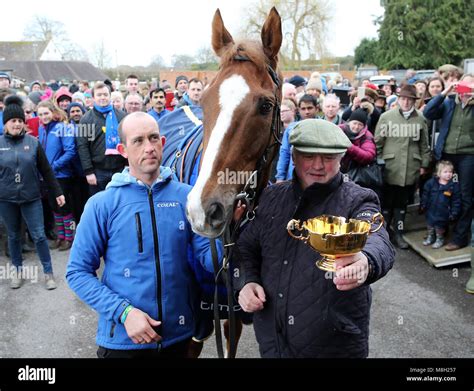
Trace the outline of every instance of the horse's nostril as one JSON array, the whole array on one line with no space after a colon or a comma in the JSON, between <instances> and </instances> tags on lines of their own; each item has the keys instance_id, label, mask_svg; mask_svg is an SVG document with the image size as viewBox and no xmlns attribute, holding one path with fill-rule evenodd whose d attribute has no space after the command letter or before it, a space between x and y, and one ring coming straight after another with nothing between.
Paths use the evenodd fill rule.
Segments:
<instances>
[{"instance_id":1,"label":"horse's nostril","mask_svg":"<svg viewBox=\"0 0 474 391\"><path fill-rule=\"evenodd\" d=\"M209 206L208 213L208 222L210 226L214 228L215 227L221 225L224 219L224 208L222 204L220 203L214 203Z\"/></svg>"}]
</instances>

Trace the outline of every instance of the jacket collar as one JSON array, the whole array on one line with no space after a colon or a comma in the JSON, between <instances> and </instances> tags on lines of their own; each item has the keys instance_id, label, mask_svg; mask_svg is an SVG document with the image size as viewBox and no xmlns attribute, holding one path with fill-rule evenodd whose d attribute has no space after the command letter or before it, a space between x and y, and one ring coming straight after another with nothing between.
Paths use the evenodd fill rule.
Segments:
<instances>
[{"instance_id":1,"label":"jacket collar","mask_svg":"<svg viewBox=\"0 0 474 391\"><path fill-rule=\"evenodd\" d=\"M329 194L333 192L340 186L343 181L343 174L340 172L337 173L335 177L325 184L315 183L303 190L302 186L297 176L295 171L293 171L293 178L292 180L294 192L296 199L302 198L311 199L318 199L320 200L326 198Z\"/></svg>"},{"instance_id":2,"label":"jacket collar","mask_svg":"<svg viewBox=\"0 0 474 391\"><path fill-rule=\"evenodd\" d=\"M25 129L24 131L23 129L18 135L14 136L6 132L4 132L4 137L8 139L13 140L13 141L23 139L26 133Z\"/></svg>"}]
</instances>

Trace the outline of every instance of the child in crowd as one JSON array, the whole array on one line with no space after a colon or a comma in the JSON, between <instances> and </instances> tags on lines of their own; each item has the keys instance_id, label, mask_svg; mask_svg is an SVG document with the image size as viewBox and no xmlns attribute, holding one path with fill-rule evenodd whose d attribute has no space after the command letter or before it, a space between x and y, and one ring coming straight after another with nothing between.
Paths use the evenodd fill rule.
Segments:
<instances>
[{"instance_id":1,"label":"child in crowd","mask_svg":"<svg viewBox=\"0 0 474 391\"><path fill-rule=\"evenodd\" d=\"M461 210L461 195L459 183L454 176L454 167L452 163L443 159L437 165L437 172L436 176L427 181L424 187L423 197L421 205L422 209L426 211L427 229L427 236L422 244L426 246L432 245L432 248L437 249L441 247L445 244L445 235L449 222L455 220L459 217Z\"/></svg>"}]
</instances>

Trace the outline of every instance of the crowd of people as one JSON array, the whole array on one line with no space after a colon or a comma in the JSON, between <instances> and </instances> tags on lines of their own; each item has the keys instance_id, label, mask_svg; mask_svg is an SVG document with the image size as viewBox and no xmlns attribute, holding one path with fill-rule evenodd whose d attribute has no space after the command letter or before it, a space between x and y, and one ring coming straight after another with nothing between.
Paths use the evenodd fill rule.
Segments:
<instances>
[{"instance_id":1,"label":"crowd of people","mask_svg":"<svg viewBox=\"0 0 474 391\"><path fill-rule=\"evenodd\" d=\"M401 249L409 248L403 237L407 207L419 198L419 213L426 213L427 233L423 245L453 251L473 244L472 203L474 171L474 76L447 64L430 80L406 80L398 86L394 79L380 86L364 80L348 89L350 103L343 108L336 87L347 84L343 79L327 80L315 71L308 80L296 75L284 81L280 111L284 131L273 178L274 185L264 193L257 218L243 231L238 243L239 259L246 272L239 288L239 302L244 311L260 313L254 320L262 357L289 356L368 356L369 284L384 276L393 265L394 253L392 244ZM100 313L98 337L99 357L124 357L187 356L187 346L196 332L192 319L191 274L187 267L190 250L206 270L213 273L212 252L208 241L192 232L183 210L190 187L172 180L170 169L160 166L164 142L157 121L182 106L198 106L206 86L201 80L178 76L173 87L166 81L149 87L146 95L139 92L139 78L130 74L125 81L125 91L116 90L112 82L73 82L68 86L34 81L24 92L10 89L10 75L0 72L0 217L7 230L8 253L17 272L9 286L14 289L22 287L22 251L27 250L29 236L33 242L44 269L46 289L53 290L57 285L53 273L50 250L71 251L66 280L78 296ZM284 314L277 303L267 302L264 287L276 296L279 282L260 275L257 257L267 257L279 264L284 253L285 262L301 250L283 247L284 237L261 234L262 228L286 222L295 208L298 218L306 219L322 213L362 215L375 215L381 207L387 230L371 236L364 251L338 265L364 271L361 279L336 278L327 300L336 300L347 312L351 302L363 302L364 314L354 327L358 330L335 343L334 335L326 335L328 318L312 331L310 346L299 328L292 328L294 335L284 339L279 331ZM312 308L313 317L323 312L324 301L313 302L297 290L277 293L281 298L287 295L291 308ZM316 273L311 249L299 255L311 268L311 273L301 268L292 284L312 285L322 276ZM137 248L130 248L126 240L132 230L137 236ZM102 282L95 277L103 257L106 265ZM474 279L472 275L465 289L474 294ZM331 202L320 209L326 195L331 193ZM309 316L302 324L320 321ZM343 330L345 322L332 321ZM162 324L164 317L173 321Z\"/></svg>"},{"instance_id":2,"label":"crowd of people","mask_svg":"<svg viewBox=\"0 0 474 391\"><path fill-rule=\"evenodd\" d=\"M275 176L277 182L291 179L294 168L288 141L294 127L299 121L309 118L320 118L338 125L352 142L341 163L341 171L361 185L373 189L379 196L392 241L398 248L407 249L408 245L403 237L407 205L414 203L417 196L420 203L420 213L427 213L427 238L423 243L437 249L443 247L448 251L454 251L469 245L471 236L473 179L474 175L473 145L473 90L474 78L472 74L465 74L457 67L448 64L443 66L428 80L416 80L408 74L399 86L393 77L383 84L376 85L365 79L349 88L350 104L343 110L339 99L330 89L340 85L337 81L324 87L324 79L317 73L313 73L308 81L298 76L291 77L283 87L282 118L285 129ZM451 177L440 180L440 175L447 164L452 168ZM451 240L446 242L449 225L454 225ZM432 217L435 212L437 216L436 225Z\"/></svg>"},{"instance_id":3,"label":"crowd of people","mask_svg":"<svg viewBox=\"0 0 474 391\"><path fill-rule=\"evenodd\" d=\"M5 142L14 142L16 149L30 147L37 159L46 158L54 178L49 174L43 160L31 161L29 166L24 167L15 161L16 155L2 154L0 161L2 172L9 174L2 176L2 189L11 189L10 182L20 187L33 186L35 191L28 192L20 191L16 197L11 194L1 197L1 202L6 203L3 208L2 219L8 231L8 239L5 244L5 254L12 256L12 263L20 270L22 259L21 251L32 251L28 238L33 242L44 267L47 289L56 288L50 260L49 249L68 250L72 247L76 226L80 221L86 202L91 195L104 190L114 174L123 170L127 161L115 150L118 143L118 125L125 116L135 112L147 111L156 121L176 108L186 105L198 105L204 85L200 80L179 76L176 80L175 93L169 83L163 83L162 87L153 89L143 98L138 89L138 77L130 74L125 83L126 92L114 91L111 81L97 82L91 87L88 81L74 82L68 86L61 86L55 82L47 83L35 81L26 89L16 91L10 88L11 78L8 73L0 73L0 134ZM11 282L11 288L20 288L22 281L20 272ZM61 203L55 202L58 196L65 198ZM47 239L54 241L47 249ZM167 101L167 97L171 93L173 97ZM44 227L42 232L38 226Z\"/></svg>"}]
</instances>

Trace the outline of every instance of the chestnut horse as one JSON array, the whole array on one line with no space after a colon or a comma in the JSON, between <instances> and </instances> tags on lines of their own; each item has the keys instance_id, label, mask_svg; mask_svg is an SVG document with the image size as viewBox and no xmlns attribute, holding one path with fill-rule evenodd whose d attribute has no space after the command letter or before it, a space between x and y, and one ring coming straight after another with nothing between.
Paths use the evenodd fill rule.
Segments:
<instances>
[{"instance_id":1,"label":"chestnut horse","mask_svg":"<svg viewBox=\"0 0 474 391\"><path fill-rule=\"evenodd\" d=\"M200 235L212 238L219 237L231 221L233 216L236 197L246 185L246 181L231 180L237 178L248 178L257 170L257 182L256 197L268 182L272 161L276 154L278 148L271 148L279 137L279 106L281 99L281 78L276 73L279 51L282 43L281 20L276 8L272 8L263 26L261 33L261 42L245 40L235 42L225 27L219 9L215 14L212 26L212 47L220 59L220 70L203 95L201 101L203 112L204 137L200 171L196 183L188 197L187 215L193 230Z\"/></svg>"},{"instance_id":2,"label":"chestnut horse","mask_svg":"<svg viewBox=\"0 0 474 391\"><path fill-rule=\"evenodd\" d=\"M276 72L279 50L282 42L281 19L274 7L265 21L261 34L261 42L245 40L235 42L225 27L219 9L215 14L212 26L212 47L220 59L220 70L202 96L201 103L203 114L203 130L196 128L198 137L192 137L183 154L177 153L171 145L171 166L180 167L184 166L186 150L200 151L200 148L189 148L194 141L201 142L199 136L202 136L202 152L187 157L193 166L200 162L199 174L193 188L188 197L187 216L195 233L211 238L219 237L229 225L232 220L237 194L250 210L269 179L272 161L276 154L281 131L279 109L281 98L281 79ZM224 321L224 329L229 357L233 357L242 329L242 319L236 319L232 309L228 311L229 320ZM189 357L198 357L202 348L202 342L192 341L189 351ZM219 316L215 312L216 340L221 340ZM234 307L231 286L227 285L229 309ZM221 343L217 342L219 357L223 356ZM173 155L182 157L181 164L177 164ZM225 256L228 262L232 254L226 251ZM254 183L249 187L250 179L257 179ZM215 269L220 269L215 258ZM184 180L183 175L178 175L179 180ZM214 308L218 307L215 297ZM245 178L239 182L236 178ZM232 176L226 180L225 175Z\"/></svg>"}]
</instances>

